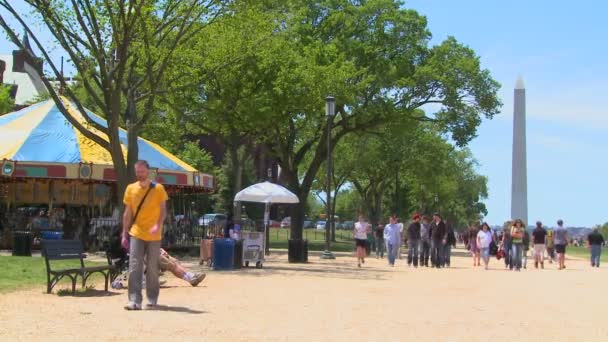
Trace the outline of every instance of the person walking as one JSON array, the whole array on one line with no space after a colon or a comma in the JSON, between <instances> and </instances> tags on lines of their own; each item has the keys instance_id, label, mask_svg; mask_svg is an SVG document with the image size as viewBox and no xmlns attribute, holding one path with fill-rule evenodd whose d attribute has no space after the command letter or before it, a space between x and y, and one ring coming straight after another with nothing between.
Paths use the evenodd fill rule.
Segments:
<instances>
[{"instance_id":1,"label":"person walking","mask_svg":"<svg viewBox=\"0 0 608 342\"><path fill-rule=\"evenodd\" d=\"M542 227L542 222L536 222L536 227L532 234L533 245L534 253L534 262L535 268L538 268L540 263L541 269L544 269L544 253L546 246L547 231Z\"/></svg>"},{"instance_id":2,"label":"person walking","mask_svg":"<svg viewBox=\"0 0 608 342\"><path fill-rule=\"evenodd\" d=\"M522 266L522 258L523 246L524 230L523 223L521 219L516 219L514 224L511 228L510 231L512 247L511 250L511 270L514 269L517 271L520 271Z\"/></svg>"},{"instance_id":3,"label":"person walking","mask_svg":"<svg viewBox=\"0 0 608 342\"><path fill-rule=\"evenodd\" d=\"M456 246L456 236L451 223L446 221L446 242L443 244L442 267L450 267L451 257L451 249Z\"/></svg>"},{"instance_id":4,"label":"person walking","mask_svg":"<svg viewBox=\"0 0 608 342\"><path fill-rule=\"evenodd\" d=\"M503 251L504 251L504 256L505 268L511 269L513 268L512 259L512 238L510 232L512 225L512 221L508 221L506 225L503 229L503 233L501 242Z\"/></svg>"},{"instance_id":5,"label":"person walking","mask_svg":"<svg viewBox=\"0 0 608 342\"><path fill-rule=\"evenodd\" d=\"M124 306L126 310L141 310L142 304L142 286L144 263L146 268L146 293L149 307L157 305L159 294L159 270L160 248L162 233L162 228L166 215L166 202L168 197L163 185L149 181L149 165L147 161L139 160L134 165L137 181L128 185L125 191L123 201L125 208L123 219L123 230L121 244L124 248L129 250L128 304Z\"/></svg>"},{"instance_id":6,"label":"person walking","mask_svg":"<svg viewBox=\"0 0 608 342\"><path fill-rule=\"evenodd\" d=\"M431 236L431 262L433 267L440 268L443 262L443 246L446 242L446 226L438 212L433 215L433 221L430 226Z\"/></svg>"},{"instance_id":7,"label":"person walking","mask_svg":"<svg viewBox=\"0 0 608 342\"><path fill-rule=\"evenodd\" d=\"M547 229L546 245L547 255L549 259L549 263L551 263L552 264L555 259L555 252L554 233L552 229Z\"/></svg>"},{"instance_id":8,"label":"person walking","mask_svg":"<svg viewBox=\"0 0 608 342\"><path fill-rule=\"evenodd\" d=\"M592 232L588 235L587 240L587 248L590 249L591 255L591 266L594 267L599 268L600 263L601 253L602 247L605 241L602 235L597 228L594 228Z\"/></svg>"},{"instance_id":9,"label":"person walking","mask_svg":"<svg viewBox=\"0 0 608 342\"><path fill-rule=\"evenodd\" d=\"M398 259L402 259L401 251L401 247L405 240L404 224L402 223L400 218L395 215L397 224L399 226L400 236L400 242L397 248L396 254Z\"/></svg>"},{"instance_id":10,"label":"person walking","mask_svg":"<svg viewBox=\"0 0 608 342\"><path fill-rule=\"evenodd\" d=\"M396 216L391 216L389 220L390 224L386 225L383 233L386 246L388 262L390 266L394 266L397 255L398 246L401 242L401 235L397 221Z\"/></svg>"},{"instance_id":11,"label":"person walking","mask_svg":"<svg viewBox=\"0 0 608 342\"><path fill-rule=\"evenodd\" d=\"M385 247L384 236L383 231L384 233L384 225L380 222L377 226L374 233L375 233L376 249L376 255L377 259L382 258L384 258Z\"/></svg>"},{"instance_id":12,"label":"person walking","mask_svg":"<svg viewBox=\"0 0 608 342\"><path fill-rule=\"evenodd\" d=\"M485 221L482 225L481 230L477 234L476 240L476 244L480 251L481 258L484 262L485 270L488 270L489 265L490 251L490 246L493 240L492 233L488 224Z\"/></svg>"},{"instance_id":13,"label":"person walking","mask_svg":"<svg viewBox=\"0 0 608 342\"><path fill-rule=\"evenodd\" d=\"M364 215L359 215L359 221L355 223L353 231L353 235L355 240L356 248L356 252L358 264L358 267L365 263L366 250L367 244L367 237L368 231L371 231L370 226L363 216Z\"/></svg>"},{"instance_id":14,"label":"person walking","mask_svg":"<svg viewBox=\"0 0 608 342\"><path fill-rule=\"evenodd\" d=\"M407 231L408 247L408 258L407 260L408 266L414 265L414 267L418 267L419 254L419 250L421 239L421 230L420 215L417 213L412 216L412 222L409 226Z\"/></svg>"},{"instance_id":15,"label":"person walking","mask_svg":"<svg viewBox=\"0 0 608 342\"><path fill-rule=\"evenodd\" d=\"M420 252L420 258L419 262L420 266L429 267L429 262L431 245L430 228L430 220L428 216L423 216L421 226Z\"/></svg>"},{"instance_id":16,"label":"person walking","mask_svg":"<svg viewBox=\"0 0 608 342\"><path fill-rule=\"evenodd\" d=\"M477 243L479 230L477 227L477 223L473 223L468 230L467 233L468 248L470 252L474 262L473 266L480 266L480 249Z\"/></svg>"},{"instance_id":17,"label":"person walking","mask_svg":"<svg viewBox=\"0 0 608 342\"><path fill-rule=\"evenodd\" d=\"M524 227L524 232L522 248L522 260L523 268L526 269L527 267L527 256L530 246L530 235L526 227Z\"/></svg>"},{"instance_id":18,"label":"person walking","mask_svg":"<svg viewBox=\"0 0 608 342\"><path fill-rule=\"evenodd\" d=\"M563 220L559 219L557 222L558 226L554 232L554 236L555 250L557 254L558 264L558 269L561 270L565 269L565 258L566 248L568 244L568 234L566 230L563 225Z\"/></svg>"}]
</instances>

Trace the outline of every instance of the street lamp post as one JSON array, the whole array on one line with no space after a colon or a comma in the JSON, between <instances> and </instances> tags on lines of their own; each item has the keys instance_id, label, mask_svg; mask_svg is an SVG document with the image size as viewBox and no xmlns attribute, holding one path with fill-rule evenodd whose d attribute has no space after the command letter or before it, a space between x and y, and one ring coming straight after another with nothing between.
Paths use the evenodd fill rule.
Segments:
<instances>
[{"instance_id":1,"label":"street lamp post","mask_svg":"<svg viewBox=\"0 0 608 342\"><path fill-rule=\"evenodd\" d=\"M322 259L336 259L330 249L330 233L333 222L333 215L331 212L331 170L332 166L331 151L331 132L333 120L335 113L335 97L329 96L325 98L326 106L327 128L327 157L326 166L327 170L326 189L326 217L327 215L325 238L325 250L321 256Z\"/></svg>"},{"instance_id":2,"label":"street lamp post","mask_svg":"<svg viewBox=\"0 0 608 342\"><path fill-rule=\"evenodd\" d=\"M266 229L266 234L265 238L266 242L265 247L265 255L270 255L270 229ZM268 167L267 170L267 180L270 182L272 182L272 168Z\"/></svg>"}]
</instances>

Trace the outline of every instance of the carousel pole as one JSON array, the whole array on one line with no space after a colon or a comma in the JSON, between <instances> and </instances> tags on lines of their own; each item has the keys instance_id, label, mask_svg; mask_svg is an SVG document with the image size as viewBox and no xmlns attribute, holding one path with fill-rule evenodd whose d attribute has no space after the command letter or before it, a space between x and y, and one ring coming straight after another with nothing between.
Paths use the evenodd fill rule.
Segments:
<instances>
[{"instance_id":1,"label":"carousel pole","mask_svg":"<svg viewBox=\"0 0 608 342\"><path fill-rule=\"evenodd\" d=\"M50 180L49 185L49 212L53 209L54 201L54 180Z\"/></svg>"}]
</instances>

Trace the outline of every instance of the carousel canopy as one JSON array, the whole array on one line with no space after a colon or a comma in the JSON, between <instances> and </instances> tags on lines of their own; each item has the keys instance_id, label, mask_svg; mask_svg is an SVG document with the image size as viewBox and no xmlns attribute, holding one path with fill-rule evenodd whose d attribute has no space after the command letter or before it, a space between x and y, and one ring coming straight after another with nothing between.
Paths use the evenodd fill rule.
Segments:
<instances>
[{"instance_id":1,"label":"carousel canopy","mask_svg":"<svg viewBox=\"0 0 608 342\"><path fill-rule=\"evenodd\" d=\"M89 178L93 180L110 181L115 180L112 159L108 151L86 137L65 118L51 99L28 107L19 111L0 116L0 160L4 160L1 175L12 177L39 178ZM138 137L139 159L147 160L156 174L157 180L164 184L171 185L200 187L210 190L214 189L214 180L212 176L202 173L151 141ZM70 115L86 127L86 120L76 108L65 100ZM127 152L127 132L121 128L119 135L125 157ZM107 128L106 120L87 110L88 117ZM95 133L105 139L106 135L97 131Z\"/></svg>"}]
</instances>

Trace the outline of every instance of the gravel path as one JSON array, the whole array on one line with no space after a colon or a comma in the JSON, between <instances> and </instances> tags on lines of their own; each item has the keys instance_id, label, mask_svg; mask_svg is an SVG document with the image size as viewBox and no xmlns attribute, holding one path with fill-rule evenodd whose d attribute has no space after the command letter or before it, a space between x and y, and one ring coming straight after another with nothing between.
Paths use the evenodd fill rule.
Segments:
<instances>
[{"instance_id":1,"label":"gravel path","mask_svg":"<svg viewBox=\"0 0 608 342\"><path fill-rule=\"evenodd\" d=\"M229 272L210 272L204 282L195 288L180 280L167 276L168 283L161 289L160 309L129 312L122 310L126 300L126 290L113 290L109 295L93 290L80 294L76 297L44 294L44 287L0 295L0 341L72 341L88 339L98 341L153 340L190 341L277 341L292 340L323 341L542 341L608 341L608 327L605 323L608 301L605 291L608 275L606 268L592 269L584 260L569 260L565 271L558 271L553 263L543 271L531 269L514 272L505 271L502 261L492 260L490 271L471 267L472 262L462 250L455 250L451 269L410 269L401 259L395 268L388 267L385 260L368 259L363 268L358 269L354 258L345 255L331 261L320 260L316 255L310 256L310 263L305 265L288 264L285 253L276 253L269 258L262 270L252 269ZM191 259L187 264L196 270L200 267Z\"/></svg>"}]
</instances>

